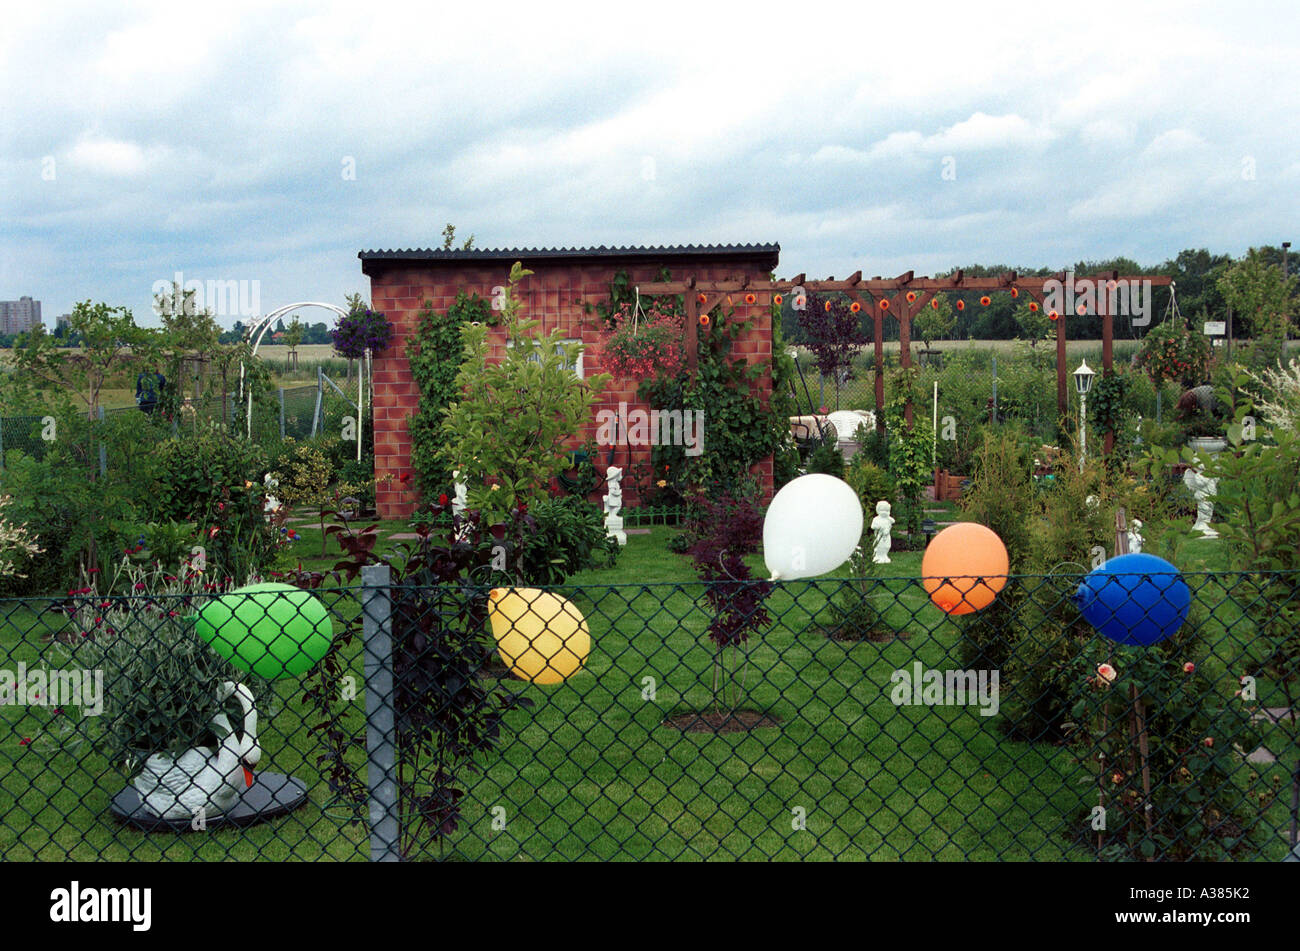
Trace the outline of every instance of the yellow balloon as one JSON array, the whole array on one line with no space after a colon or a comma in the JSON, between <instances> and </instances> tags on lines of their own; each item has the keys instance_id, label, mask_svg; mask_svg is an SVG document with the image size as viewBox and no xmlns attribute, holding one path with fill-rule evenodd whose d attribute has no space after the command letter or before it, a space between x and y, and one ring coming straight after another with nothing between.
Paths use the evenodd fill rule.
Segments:
<instances>
[{"instance_id":1,"label":"yellow balloon","mask_svg":"<svg viewBox=\"0 0 1300 951\"><path fill-rule=\"evenodd\" d=\"M590 633L585 618L571 602L555 594L532 588L496 588L489 592L489 620L503 661L520 677L533 683L548 685L560 683L581 669L590 651Z\"/></svg>"}]
</instances>

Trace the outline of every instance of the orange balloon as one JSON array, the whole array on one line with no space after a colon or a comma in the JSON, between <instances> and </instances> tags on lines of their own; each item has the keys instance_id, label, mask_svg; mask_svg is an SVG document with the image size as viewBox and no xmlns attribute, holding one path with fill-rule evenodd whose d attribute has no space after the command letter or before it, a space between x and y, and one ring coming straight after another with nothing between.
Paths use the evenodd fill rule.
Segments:
<instances>
[{"instance_id":1,"label":"orange balloon","mask_svg":"<svg viewBox=\"0 0 1300 951\"><path fill-rule=\"evenodd\" d=\"M952 524L937 534L925 550L922 565L922 583L934 604L951 616L968 614L988 606L1005 585L1009 568L1009 557L1002 540L988 527L972 522Z\"/></svg>"}]
</instances>

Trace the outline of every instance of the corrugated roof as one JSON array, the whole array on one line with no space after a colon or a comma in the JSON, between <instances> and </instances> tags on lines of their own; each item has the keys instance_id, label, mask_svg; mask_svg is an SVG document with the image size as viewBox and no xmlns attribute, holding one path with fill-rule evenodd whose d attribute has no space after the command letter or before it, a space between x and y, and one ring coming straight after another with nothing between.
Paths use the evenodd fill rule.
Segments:
<instances>
[{"instance_id":1,"label":"corrugated roof","mask_svg":"<svg viewBox=\"0 0 1300 951\"><path fill-rule=\"evenodd\" d=\"M570 259L611 257L618 258L642 258L663 259L677 257L771 257L773 268L780 249L777 243L751 244L652 246L629 246L574 248L503 248L462 250L418 249L364 250L357 252L361 261L464 261Z\"/></svg>"}]
</instances>

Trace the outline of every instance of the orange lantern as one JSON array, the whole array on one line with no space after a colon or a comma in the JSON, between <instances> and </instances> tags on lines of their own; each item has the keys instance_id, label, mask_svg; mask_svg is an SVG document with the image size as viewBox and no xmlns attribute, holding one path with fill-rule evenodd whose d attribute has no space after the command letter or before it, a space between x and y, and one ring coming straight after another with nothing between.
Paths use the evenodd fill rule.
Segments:
<instances>
[{"instance_id":1,"label":"orange lantern","mask_svg":"<svg viewBox=\"0 0 1300 951\"><path fill-rule=\"evenodd\" d=\"M1031 301L1028 306L1031 313L1035 313L1038 311L1039 307L1037 303Z\"/></svg>"},{"instance_id":2,"label":"orange lantern","mask_svg":"<svg viewBox=\"0 0 1300 951\"><path fill-rule=\"evenodd\" d=\"M992 299L986 295L980 298L981 305L986 307L990 305Z\"/></svg>"},{"instance_id":3,"label":"orange lantern","mask_svg":"<svg viewBox=\"0 0 1300 951\"><path fill-rule=\"evenodd\" d=\"M699 322L700 326L705 327L709 326L710 321L710 317L708 313L704 313L699 315Z\"/></svg>"},{"instance_id":4,"label":"orange lantern","mask_svg":"<svg viewBox=\"0 0 1300 951\"><path fill-rule=\"evenodd\" d=\"M883 311L887 311L890 305L888 300L882 298L878 303L879 308Z\"/></svg>"},{"instance_id":5,"label":"orange lantern","mask_svg":"<svg viewBox=\"0 0 1300 951\"><path fill-rule=\"evenodd\" d=\"M959 522L944 529L936 535L925 550L922 565L922 584L934 604L948 615L965 615L989 606L1006 583L1010 564L1007 550L997 534L985 526L971 522Z\"/></svg>"},{"instance_id":6,"label":"orange lantern","mask_svg":"<svg viewBox=\"0 0 1300 951\"><path fill-rule=\"evenodd\" d=\"M956 303L956 308L960 311L964 311L965 307L965 301L959 299Z\"/></svg>"},{"instance_id":7,"label":"orange lantern","mask_svg":"<svg viewBox=\"0 0 1300 951\"><path fill-rule=\"evenodd\" d=\"M910 303L915 301L917 296L915 292L909 291L906 295L906 300Z\"/></svg>"},{"instance_id":8,"label":"orange lantern","mask_svg":"<svg viewBox=\"0 0 1300 951\"><path fill-rule=\"evenodd\" d=\"M831 301L827 300L824 304L824 309L826 312L830 312L832 305Z\"/></svg>"},{"instance_id":9,"label":"orange lantern","mask_svg":"<svg viewBox=\"0 0 1300 951\"><path fill-rule=\"evenodd\" d=\"M1013 299L1018 298L1019 294L1019 290L1015 287L1011 287L1010 294Z\"/></svg>"},{"instance_id":10,"label":"orange lantern","mask_svg":"<svg viewBox=\"0 0 1300 951\"><path fill-rule=\"evenodd\" d=\"M861 309L861 305L858 301L853 301L850 306L850 310L855 313L859 313Z\"/></svg>"},{"instance_id":11,"label":"orange lantern","mask_svg":"<svg viewBox=\"0 0 1300 951\"><path fill-rule=\"evenodd\" d=\"M776 305L780 306L783 302L783 295L779 294L774 294L773 300Z\"/></svg>"},{"instance_id":12,"label":"orange lantern","mask_svg":"<svg viewBox=\"0 0 1300 951\"><path fill-rule=\"evenodd\" d=\"M1050 320L1054 321L1058 319L1059 315L1055 309L1049 312L1048 316Z\"/></svg>"},{"instance_id":13,"label":"orange lantern","mask_svg":"<svg viewBox=\"0 0 1300 951\"><path fill-rule=\"evenodd\" d=\"M748 293L745 297L745 303L753 305L756 301L756 296L752 293Z\"/></svg>"}]
</instances>

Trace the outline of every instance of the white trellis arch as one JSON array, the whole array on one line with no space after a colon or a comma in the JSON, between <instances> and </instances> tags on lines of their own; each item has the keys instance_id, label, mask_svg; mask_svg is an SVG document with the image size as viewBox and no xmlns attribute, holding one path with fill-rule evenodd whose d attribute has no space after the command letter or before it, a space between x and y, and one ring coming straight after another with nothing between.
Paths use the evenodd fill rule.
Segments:
<instances>
[{"instance_id":1,"label":"white trellis arch","mask_svg":"<svg viewBox=\"0 0 1300 951\"><path fill-rule=\"evenodd\" d=\"M251 353L255 358L259 346L267 331L282 317L298 309L308 307L318 307L327 309L344 318L349 314L345 309L331 303L304 301L281 306L261 317L254 319L245 330L246 338L251 344ZM366 358L361 361L359 373L357 435L357 460L360 461L363 438L366 366L369 353L367 349ZM247 394L246 436L251 439L252 394L250 389ZM241 361L240 374L241 396L244 387L245 369Z\"/></svg>"}]
</instances>

